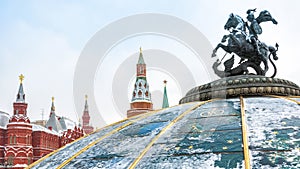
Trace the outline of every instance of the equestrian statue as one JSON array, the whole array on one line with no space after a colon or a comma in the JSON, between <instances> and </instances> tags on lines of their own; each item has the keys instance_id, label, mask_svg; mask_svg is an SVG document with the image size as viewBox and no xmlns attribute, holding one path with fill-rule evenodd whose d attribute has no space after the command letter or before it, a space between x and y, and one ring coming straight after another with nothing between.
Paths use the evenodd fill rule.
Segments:
<instances>
[{"instance_id":1,"label":"equestrian statue","mask_svg":"<svg viewBox=\"0 0 300 169\"><path fill-rule=\"evenodd\" d=\"M230 14L228 19L224 27L224 29L230 32L228 35L224 35L221 41L213 51L212 57L215 57L218 49L221 48L226 52L225 56L220 60L218 59L213 65L214 72L220 77L237 76L235 75L254 74L249 72L248 68L250 67L255 71L256 75L260 75L265 76L269 68L268 65L268 59L274 68L274 74L270 77L275 77L277 70L276 66L272 60L270 55L272 55L274 60L278 60L277 53L279 45L276 43L275 47L266 45L266 44L258 39L258 35L262 34L262 29L259 23L270 21L274 24L277 24L277 22L271 15L267 10L262 10L257 18L255 18L254 13L257 9L249 9L247 12L247 19L246 23L240 16L234 14ZM223 71L219 70L218 67L222 62L227 53L232 54L232 53L240 57L241 59L237 66L233 68L234 64L234 55L224 63L225 70ZM264 65L264 69L260 66L262 62ZM227 41L227 46L223 44Z\"/></svg>"}]
</instances>

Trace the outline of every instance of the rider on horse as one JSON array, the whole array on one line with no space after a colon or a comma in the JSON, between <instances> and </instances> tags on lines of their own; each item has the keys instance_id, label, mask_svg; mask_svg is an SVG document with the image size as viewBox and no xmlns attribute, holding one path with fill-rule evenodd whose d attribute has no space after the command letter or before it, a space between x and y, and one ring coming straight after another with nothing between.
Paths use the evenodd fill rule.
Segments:
<instances>
[{"instance_id":1,"label":"rider on horse","mask_svg":"<svg viewBox=\"0 0 300 169\"><path fill-rule=\"evenodd\" d=\"M252 44L256 51L259 56L261 56L262 55L259 49L258 33L259 34L263 33L262 32L262 29L258 22L256 20L254 16L254 12L256 12L256 7L255 9L251 9L247 10L247 15L248 13L247 19L251 24L250 23L250 27L246 21L246 27L247 27L249 31L249 35L250 43Z\"/></svg>"}]
</instances>

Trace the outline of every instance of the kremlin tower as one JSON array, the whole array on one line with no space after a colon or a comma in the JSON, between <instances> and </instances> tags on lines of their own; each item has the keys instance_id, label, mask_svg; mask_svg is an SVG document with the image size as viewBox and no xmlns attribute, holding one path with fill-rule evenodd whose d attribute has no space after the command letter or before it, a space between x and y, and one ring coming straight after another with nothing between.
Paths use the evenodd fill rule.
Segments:
<instances>
[{"instance_id":1,"label":"kremlin tower","mask_svg":"<svg viewBox=\"0 0 300 169\"><path fill-rule=\"evenodd\" d=\"M90 117L89 113L87 100L88 96L86 94L85 99L85 103L84 110L82 118L83 125L82 123L82 128L85 134L91 134L89 133L93 132L94 128L93 127L89 125Z\"/></svg>"},{"instance_id":2,"label":"kremlin tower","mask_svg":"<svg viewBox=\"0 0 300 169\"><path fill-rule=\"evenodd\" d=\"M7 137L6 145L4 151L4 155L6 164L13 166L17 164L23 166L21 165L26 165L31 163L33 159L33 149L31 141L32 141L32 126L28 117L27 116L27 104L25 101L25 95L22 82L23 82L24 77L22 74L19 76L20 82L19 89L16 100L13 104L13 116L9 119L9 123L7 124L6 139Z\"/></svg>"},{"instance_id":3,"label":"kremlin tower","mask_svg":"<svg viewBox=\"0 0 300 169\"><path fill-rule=\"evenodd\" d=\"M130 110L127 111L127 117L129 117L147 112L151 110L153 110L153 105L151 99L151 95L149 89L149 85L146 78L146 64L145 64L142 52L142 50L140 47L140 52L138 61L137 66L136 73L137 71L135 86L134 84L134 89L132 95L132 99L130 105Z\"/></svg>"}]
</instances>

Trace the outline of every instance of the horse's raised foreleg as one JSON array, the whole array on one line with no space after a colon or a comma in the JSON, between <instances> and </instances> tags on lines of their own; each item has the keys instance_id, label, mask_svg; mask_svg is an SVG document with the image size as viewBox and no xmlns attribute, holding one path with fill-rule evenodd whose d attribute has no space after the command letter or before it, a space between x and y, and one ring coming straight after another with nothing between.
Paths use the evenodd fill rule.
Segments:
<instances>
[{"instance_id":1,"label":"horse's raised foreleg","mask_svg":"<svg viewBox=\"0 0 300 169\"><path fill-rule=\"evenodd\" d=\"M213 51L212 57L215 57L216 55L217 50L221 47L222 49L228 53L232 53L231 49L227 46L222 44L223 43L219 43L215 49Z\"/></svg>"},{"instance_id":2,"label":"horse's raised foreleg","mask_svg":"<svg viewBox=\"0 0 300 169\"><path fill-rule=\"evenodd\" d=\"M224 35L221 41L221 43L227 42L226 41L229 36L230 35Z\"/></svg>"}]
</instances>

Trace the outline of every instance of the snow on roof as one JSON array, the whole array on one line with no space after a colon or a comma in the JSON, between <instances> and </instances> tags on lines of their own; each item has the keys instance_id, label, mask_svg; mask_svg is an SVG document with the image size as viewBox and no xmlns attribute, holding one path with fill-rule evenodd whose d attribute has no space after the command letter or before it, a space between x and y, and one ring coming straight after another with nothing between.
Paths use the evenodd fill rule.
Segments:
<instances>
[{"instance_id":1,"label":"snow on roof","mask_svg":"<svg viewBox=\"0 0 300 169\"><path fill-rule=\"evenodd\" d=\"M61 135L59 133L53 130L50 130L40 125L34 124L32 124L32 130L35 131L44 131L44 132L56 135Z\"/></svg>"},{"instance_id":2,"label":"snow on roof","mask_svg":"<svg viewBox=\"0 0 300 169\"><path fill-rule=\"evenodd\" d=\"M17 164L12 167L24 167L24 168L29 166L26 164Z\"/></svg>"},{"instance_id":3,"label":"snow on roof","mask_svg":"<svg viewBox=\"0 0 300 169\"><path fill-rule=\"evenodd\" d=\"M52 130L54 130L58 132L62 130L62 129L61 125L56 116L54 111L52 111L50 115L49 119L46 124L46 128L51 127L52 127Z\"/></svg>"}]
</instances>

